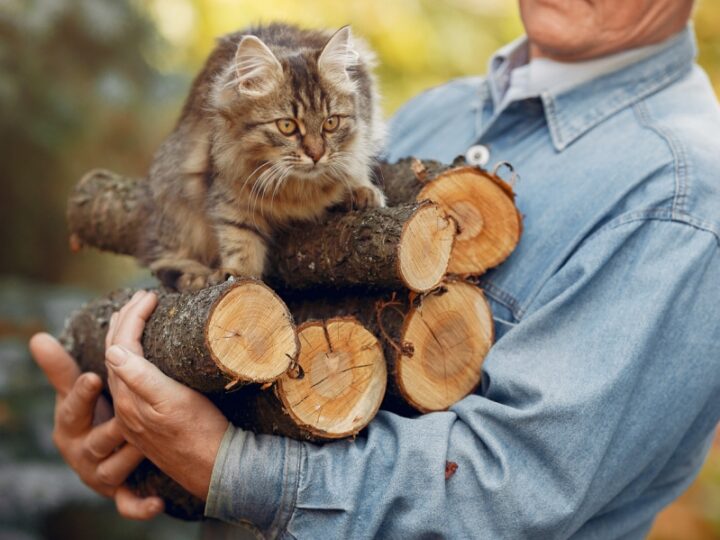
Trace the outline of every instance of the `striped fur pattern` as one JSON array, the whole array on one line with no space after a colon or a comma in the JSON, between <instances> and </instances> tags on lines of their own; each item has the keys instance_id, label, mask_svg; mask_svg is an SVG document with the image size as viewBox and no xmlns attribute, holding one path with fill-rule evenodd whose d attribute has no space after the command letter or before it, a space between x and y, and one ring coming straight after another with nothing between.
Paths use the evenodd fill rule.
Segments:
<instances>
[{"instance_id":1,"label":"striped fur pattern","mask_svg":"<svg viewBox=\"0 0 720 540\"><path fill-rule=\"evenodd\" d=\"M372 70L375 60L370 50L345 27L336 32L305 30L279 23L230 34L220 39L194 83L177 125L155 155L149 174L156 209L150 220L141 251L143 260L164 283L182 290L195 289L223 280L228 275L261 277L274 231L321 218L329 207L347 203L358 207L383 206L384 196L371 180L371 162L382 146L384 132Z\"/></svg>"}]
</instances>

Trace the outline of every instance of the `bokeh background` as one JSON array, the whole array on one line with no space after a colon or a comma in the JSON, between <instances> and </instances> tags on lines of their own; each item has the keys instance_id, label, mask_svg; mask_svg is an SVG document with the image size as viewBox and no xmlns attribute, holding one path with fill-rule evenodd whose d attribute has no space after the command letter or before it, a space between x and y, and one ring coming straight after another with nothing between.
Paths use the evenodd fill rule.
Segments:
<instances>
[{"instance_id":1,"label":"bokeh background","mask_svg":"<svg viewBox=\"0 0 720 540\"><path fill-rule=\"evenodd\" d=\"M123 521L116 516L111 505L90 493L60 461L51 441L53 393L28 356L26 342L31 333L43 329L58 333L68 312L90 297L119 286L147 281L148 275L127 258L93 252L69 253L63 208L70 188L85 171L101 166L131 175L143 176L155 148L172 127L192 77L212 47L215 37L253 23L283 20L311 27L337 27L349 23L376 48L380 61L378 72L388 116L413 94L457 76L483 73L492 50L523 33L515 0L97 0L0 0L0 539L51 538L130 538L177 539L197 537L198 527L165 518L142 524ZM654 540L720 538L720 440L694 486L660 516L651 535ZM720 92L720 0L700 0L694 19L700 48L699 60Z\"/></svg>"}]
</instances>

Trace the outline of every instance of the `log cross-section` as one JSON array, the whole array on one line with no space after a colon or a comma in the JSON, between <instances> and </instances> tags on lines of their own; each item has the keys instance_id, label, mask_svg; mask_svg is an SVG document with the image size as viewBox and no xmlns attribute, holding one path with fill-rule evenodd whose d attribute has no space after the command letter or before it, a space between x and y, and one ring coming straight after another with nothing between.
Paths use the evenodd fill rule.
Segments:
<instances>
[{"instance_id":1,"label":"log cross-section","mask_svg":"<svg viewBox=\"0 0 720 540\"><path fill-rule=\"evenodd\" d=\"M470 283L456 281L447 283L438 293L426 295L420 303L411 309L405 318L401 339L406 347L396 351L395 376L400 393L413 407L422 412L427 412L446 409L474 390L481 380L481 367L493 341L494 329L491 311L481 290Z\"/></svg>"},{"instance_id":2,"label":"log cross-section","mask_svg":"<svg viewBox=\"0 0 720 540\"><path fill-rule=\"evenodd\" d=\"M315 437L330 439L342 438L354 435L364 428L376 414L384 397L387 377L382 347L377 338L352 316L304 323L297 329L301 346L297 371L288 373L278 380L276 391L284 409L297 425L306 430Z\"/></svg>"},{"instance_id":3,"label":"log cross-section","mask_svg":"<svg viewBox=\"0 0 720 540\"><path fill-rule=\"evenodd\" d=\"M206 393L221 391L229 384L273 381L285 372L297 355L299 347L292 318L285 304L271 289L261 282L247 279L229 282L195 292L183 294L158 290L158 305L146 324L142 339L143 350L146 357L169 376L192 388ZM62 339L66 347L82 369L105 375L104 346L110 316L129 300L134 291L125 289L93 301L79 310L68 320Z\"/></svg>"}]
</instances>

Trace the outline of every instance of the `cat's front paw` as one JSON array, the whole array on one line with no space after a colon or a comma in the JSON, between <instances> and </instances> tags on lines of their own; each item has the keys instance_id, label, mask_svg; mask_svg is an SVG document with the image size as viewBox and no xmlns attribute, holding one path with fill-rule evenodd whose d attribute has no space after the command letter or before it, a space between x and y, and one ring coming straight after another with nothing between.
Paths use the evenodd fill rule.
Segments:
<instances>
[{"instance_id":1,"label":"cat's front paw","mask_svg":"<svg viewBox=\"0 0 720 540\"><path fill-rule=\"evenodd\" d=\"M197 274L185 273L181 275L177 282L177 289L181 292L196 291L208 287L223 283L233 276L238 277L233 272L221 268L206 274Z\"/></svg>"},{"instance_id":2,"label":"cat's front paw","mask_svg":"<svg viewBox=\"0 0 720 540\"><path fill-rule=\"evenodd\" d=\"M350 202L351 209L357 209L378 208L385 207L386 203L386 199L384 194L377 186L371 185L373 186L365 186L354 188L351 193Z\"/></svg>"},{"instance_id":3,"label":"cat's front paw","mask_svg":"<svg viewBox=\"0 0 720 540\"><path fill-rule=\"evenodd\" d=\"M185 272L180 275L176 282L176 287L179 292L191 292L200 290L213 284L211 279L212 273L199 273Z\"/></svg>"}]
</instances>

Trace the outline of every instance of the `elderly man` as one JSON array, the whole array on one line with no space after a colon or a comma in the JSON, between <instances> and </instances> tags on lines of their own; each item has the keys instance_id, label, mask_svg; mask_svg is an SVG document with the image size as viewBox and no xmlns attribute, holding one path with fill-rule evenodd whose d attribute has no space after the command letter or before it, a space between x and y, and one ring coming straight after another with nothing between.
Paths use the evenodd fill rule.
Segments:
<instances>
[{"instance_id":1,"label":"elderly man","mask_svg":"<svg viewBox=\"0 0 720 540\"><path fill-rule=\"evenodd\" d=\"M36 358L58 389L56 442L67 461L91 487L115 498L122 515L145 519L162 510L161 500L136 498L121 483L143 454L207 503L206 515L231 523L252 522L268 536L310 538L331 537L642 538L657 512L687 488L702 463L720 415L720 285L720 112L705 74L694 63L693 31L687 26L692 0L566 2L558 0L523 0L520 7L528 36L495 54L486 77L461 79L424 93L405 106L393 120L390 159L411 155L448 161L462 153L477 164L509 160L521 173L517 202L525 217L525 234L513 257L482 280L494 312L498 340L486 360L482 388L445 412L408 419L381 412L362 438L319 446L272 436L259 436L236 429L202 396L167 378L142 358L138 338L156 300L152 294L138 294L115 319L108 337L108 364L117 417L95 427L90 424L101 381L90 373L79 378L72 362L49 336L36 336L31 343ZM447 459L458 463L457 472L447 480L443 473Z\"/></svg>"}]
</instances>

